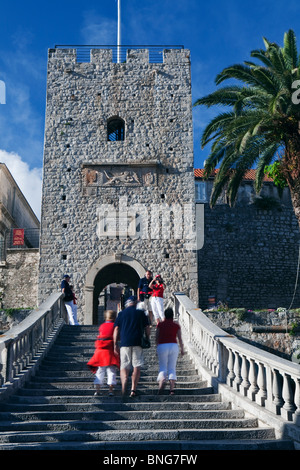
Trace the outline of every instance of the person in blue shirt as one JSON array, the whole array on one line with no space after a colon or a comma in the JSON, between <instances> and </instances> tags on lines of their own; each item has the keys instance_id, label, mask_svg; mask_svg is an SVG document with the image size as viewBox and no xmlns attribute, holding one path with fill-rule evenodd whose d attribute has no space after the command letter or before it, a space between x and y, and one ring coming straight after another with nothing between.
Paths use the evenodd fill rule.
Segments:
<instances>
[{"instance_id":1,"label":"person in blue shirt","mask_svg":"<svg viewBox=\"0 0 300 470\"><path fill-rule=\"evenodd\" d=\"M136 390L140 377L140 370L143 364L143 350L141 346L142 337L145 331L147 337L149 338L150 333L148 317L146 315L144 311L137 308L137 297L131 295L126 304L126 308L119 313L115 321L114 338L114 347L115 353L120 354L120 374L122 389L122 395L125 396L129 373L132 366L133 370L131 380L132 380L130 397L132 398L136 396ZM119 346L118 345L118 340L120 341Z\"/></svg>"}]
</instances>

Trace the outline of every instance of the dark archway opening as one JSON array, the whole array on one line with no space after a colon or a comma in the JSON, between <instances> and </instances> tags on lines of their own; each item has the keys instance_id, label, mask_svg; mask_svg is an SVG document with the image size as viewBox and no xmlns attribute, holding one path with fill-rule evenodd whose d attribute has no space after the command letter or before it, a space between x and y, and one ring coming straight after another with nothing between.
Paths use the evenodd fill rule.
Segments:
<instances>
[{"instance_id":1,"label":"dark archway opening","mask_svg":"<svg viewBox=\"0 0 300 470\"><path fill-rule=\"evenodd\" d=\"M106 266L98 272L94 280L93 309L93 324L99 325L103 320L103 310L107 307L108 296L113 292L116 302L123 308L126 298L130 295L135 294L136 296L139 280L139 274L130 266L123 263L113 263ZM118 294L120 294L119 302L118 299ZM109 288L113 285L113 289Z\"/></svg>"}]
</instances>

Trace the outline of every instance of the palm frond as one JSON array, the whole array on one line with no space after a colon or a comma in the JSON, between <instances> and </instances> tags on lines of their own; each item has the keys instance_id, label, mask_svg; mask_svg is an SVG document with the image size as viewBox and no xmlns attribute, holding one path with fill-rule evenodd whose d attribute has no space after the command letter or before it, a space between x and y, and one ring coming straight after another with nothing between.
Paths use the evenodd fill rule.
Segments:
<instances>
[{"instance_id":1,"label":"palm frond","mask_svg":"<svg viewBox=\"0 0 300 470\"><path fill-rule=\"evenodd\" d=\"M265 147L262 152L261 152L256 171L254 186L256 193L258 193L261 189L263 182L265 174L265 168L272 163L273 160L277 150L279 146L280 145L276 143L272 143L268 145L265 145Z\"/></svg>"},{"instance_id":2,"label":"palm frond","mask_svg":"<svg viewBox=\"0 0 300 470\"><path fill-rule=\"evenodd\" d=\"M266 52L266 53L270 59L272 65L270 69L274 75L280 74L278 75L284 74L286 70L288 70L284 56L281 49L276 44L276 48L275 46L271 46Z\"/></svg>"},{"instance_id":3,"label":"palm frond","mask_svg":"<svg viewBox=\"0 0 300 470\"><path fill-rule=\"evenodd\" d=\"M255 50L251 51L251 57L253 57L259 60L267 67L272 67L272 63L269 57L266 56L266 52L267 51L259 49L261 50ZM255 66L257 65L256 63Z\"/></svg>"},{"instance_id":4,"label":"palm frond","mask_svg":"<svg viewBox=\"0 0 300 470\"><path fill-rule=\"evenodd\" d=\"M217 116L211 120L209 124L207 125L202 134L201 144L202 146L203 147L208 144L211 140L217 138L223 130L225 126L228 126L228 121L230 121L234 120L235 116L236 115L232 112L227 112L229 113L222 113Z\"/></svg>"},{"instance_id":5,"label":"palm frond","mask_svg":"<svg viewBox=\"0 0 300 470\"><path fill-rule=\"evenodd\" d=\"M300 57L298 57L295 34L290 30L285 35L283 49L263 37L265 50L258 49L251 52L251 56L259 62L248 61L243 64L237 64L224 68L222 72L218 74L215 81L218 86L226 80L233 79L241 83L233 86L224 86L215 92L196 101L194 106L204 105L208 107L216 105L223 108L230 107L230 111L220 113L209 122L202 134L201 142L202 146L211 144L210 153L206 161L205 170L206 176L211 175L212 171L218 167L218 171L215 177L211 199L211 205L215 204L226 187L231 205L235 202L238 192L238 188L246 171L256 165L257 167L255 186L257 192L261 187L264 175L264 169L272 160L278 148L289 148L289 152L285 152L284 166L285 175L287 179L289 158L293 158L292 162L300 158L300 143L299 134L300 106L292 101L295 80L300 80ZM289 156L297 149L296 155Z\"/></svg>"},{"instance_id":6,"label":"palm frond","mask_svg":"<svg viewBox=\"0 0 300 470\"><path fill-rule=\"evenodd\" d=\"M223 143L221 143L217 146L215 146L214 150L212 150L209 156L206 160L205 162L204 173L204 178L206 179L210 177L214 170L222 160L224 156L229 150L230 146L226 146L225 147Z\"/></svg>"},{"instance_id":7,"label":"palm frond","mask_svg":"<svg viewBox=\"0 0 300 470\"><path fill-rule=\"evenodd\" d=\"M216 76L215 83L218 85L224 81L228 79L235 79L251 85L255 86L259 85L256 78L252 75L250 67L242 64L235 64L224 69L221 73Z\"/></svg>"},{"instance_id":8,"label":"palm frond","mask_svg":"<svg viewBox=\"0 0 300 470\"><path fill-rule=\"evenodd\" d=\"M225 87L197 100L193 105L194 107L197 106L204 105L208 108L215 105L232 106L236 102L237 96L240 91L240 87L236 86L228 86L230 87Z\"/></svg>"},{"instance_id":9,"label":"palm frond","mask_svg":"<svg viewBox=\"0 0 300 470\"><path fill-rule=\"evenodd\" d=\"M267 69L261 67L257 67L252 69L252 73L261 87L269 94L273 95L277 93L279 89L280 85L277 80L274 74Z\"/></svg>"},{"instance_id":10,"label":"palm frond","mask_svg":"<svg viewBox=\"0 0 300 470\"><path fill-rule=\"evenodd\" d=\"M297 68L299 63L298 60L298 54L297 50L296 37L294 31L290 30L284 34L284 46L282 50L284 58L289 69L293 69Z\"/></svg>"}]
</instances>

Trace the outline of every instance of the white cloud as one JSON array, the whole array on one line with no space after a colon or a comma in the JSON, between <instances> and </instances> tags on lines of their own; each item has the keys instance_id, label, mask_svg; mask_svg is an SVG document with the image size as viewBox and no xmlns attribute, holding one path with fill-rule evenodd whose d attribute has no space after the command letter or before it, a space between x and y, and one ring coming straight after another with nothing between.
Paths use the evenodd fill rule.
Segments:
<instances>
[{"instance_id":1,"label":"white cloud","mask_svg":"<svg viewBox=\"0 0 300 470\"><path fill-rule=\"evenodd\" d=\"M1 77L5 82L6 88L6 104L0 106L0 153L0 160L7 164L20 160L15 166L22 167L28 162L27 171L23 168L24 174L29 174L29 168L42 166L43 150L44 116L45 101L46 67L44 59L33 51L33 37L25 31L20 31L13 39L11 49L7 50L0 46L0 68L3 73ZM37 200L33 197L32 208L39 217L40 208L33 207ZM39 170L31 170L32 174ZM17 167L14 172L19 173Z\"/></svg>"},{"instance_id":2,"label":"white cloud","mask_svg":"<svg viewBox=\"0 0 300 470\"><path fill-rule=\"evenodd\" d=\"M93 11L89 11L84 14L84 19L83 26L81 30L81 34L83 38L84 44L93 45L111 45L116 44L117 38L117 24L116 20L109 19L102 17L98 15Z\"/></svg>"},{"instance_id":3,"label":"white cloud","mask_svg":"<svg viewBox=\"0 0 300 470\"><path fill-rule=\"evenodd\" d=\"M0 149L0 162L6 165L35 214L40 220L42 185L42 168L36 168L30 169L28 164L22 160L21 156L13 152L9 152Z\"/></svg>"}]
</instances>

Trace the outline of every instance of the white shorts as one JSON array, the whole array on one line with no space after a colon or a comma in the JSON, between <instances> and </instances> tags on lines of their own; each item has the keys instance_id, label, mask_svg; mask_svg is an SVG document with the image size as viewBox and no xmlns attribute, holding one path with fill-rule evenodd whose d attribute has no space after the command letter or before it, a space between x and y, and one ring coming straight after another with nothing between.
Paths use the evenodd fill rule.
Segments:
<instances>
[{"instance_id":1,"label":"white shorts","mask_svg":"<svg viewBox=\"0 0 300 470\"><path fill-rule=\"evenodd\" d=\"M141 346L136 346L126 347L124 346L120 348L120 355L121 369L127 369L131 366L135 368L135 367L139 367L143 366L144 362L143 357L143 350Z\"/></svg>"},{"instance_id":2,"label":"white shorts","mask_svg":"<svg viewBox=\"0 0 300 470\"><path fill-rule=\"evenodd\" d=\"M146 315L150 314L149 313L149 310L152 311L151 303L150 302L150 298L146 299L145 299L137 304L137 308L140 309L144 310Z\"/></svg>"}]
</instances>

